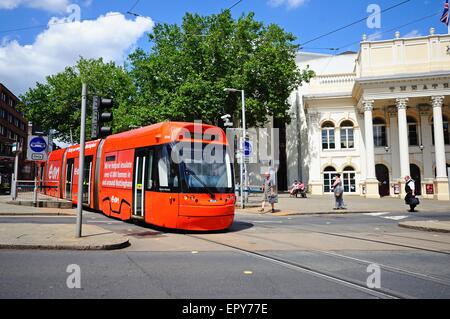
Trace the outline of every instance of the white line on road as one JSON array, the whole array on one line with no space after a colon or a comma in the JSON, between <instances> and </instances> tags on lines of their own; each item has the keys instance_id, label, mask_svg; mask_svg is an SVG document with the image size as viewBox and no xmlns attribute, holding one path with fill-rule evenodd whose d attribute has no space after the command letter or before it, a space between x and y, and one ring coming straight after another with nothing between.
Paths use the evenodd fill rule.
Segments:
<instances>
[{"instance_id":1,"label":"white line on road","mask_svg":"<svg viewBox=\"0 0 450 319\"><path fill-rule=\"evenodd\" d=\"M254 223L274 223L281 224L284 222L280 221L251 221Z\"/></svg>"},{"instance_id":2,"label":"white line on road","mask_svg":"<svg viewBox=\"0 0 450 319\"><path fill-rule=\"evenodd\" d=\"M377 217L382 216L390 213L388 212L381 212L377 213L365 213L362 215Z\"/></svg>"},{"instance_id":3,"label":"white line on road","mask_svg":"<svg viewBox=\"0 0 450 319\"><path fill-rule=\"evenodd\" d=\"M120 221L105 221L89 220L86 222L91 223L103 223L114 224L112 223L116 224L123 223Z\"/></svg>"},{"instance_id":4,"label":"white line on road","mask_svg":"<svg viewBox=\"0 0 450 319\"><path fill-rule=\"evenodd\" d=\"M383 216L382 218L394 220L399 221L397 220L401 220L409 217L405 215L402 216Z\"/></svg>"}]
</instances>

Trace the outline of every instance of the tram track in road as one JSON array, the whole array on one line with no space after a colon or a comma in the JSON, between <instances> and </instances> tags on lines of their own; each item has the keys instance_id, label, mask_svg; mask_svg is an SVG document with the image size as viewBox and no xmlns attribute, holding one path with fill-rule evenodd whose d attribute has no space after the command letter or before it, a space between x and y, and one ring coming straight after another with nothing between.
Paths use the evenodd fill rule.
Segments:
<instances>
[{"instance_id":1,"label":"tram track in road","mask_svg":"<svg viewBox=\"0 0 450 319\"><path fill-rule=\"evenodd\" d=\"M195 235L186 234L186 236L207 242L229 248L244 254L279 265L292 270L312 275L316 277L320 278L366 293L369 295L382 299L413 299L414 297L387 289L372 289L367 287L366 283L363 283L357 280L336 275L325 271L314 269L309 266L300 264L277 256L273 256L265 253L254 251L237 246L206 238Z\"/></svg>"},{"instance_id":2,"label":"tram track in road","mask_svg":"<svg viewBox=\"0 0 450 319\"><path fill-rule=\"evenodd\" d=\"M279 243L284 245L288 245L293 248L323 255L356 262L367 266L373 264L379 265L382 269L404 275L413 276L413 277L428 281L432 281L436 283L450 287L450 280L443 278L427 274L424 274L405 269L371 260L367 260L346 255L341 254L334 252L315 249L308 247L304 247L294 244L283 241L278 240L271 238L270 241L275 243ZM245 236L254 239L265 239L267 238L253 234L240 234L241 236Z\"/></svg>"},{"instance_id":3,"label":"tram track in road","mask_svg":"<svg viewBox=\"0 0 450 319\"><path fill-rule=\"evenodd\" d=\"M345 238L375 243L388 245L417 250L435 253L447 255L450 255L450 251L445 251L423 247L404 244L381 240L371 239L370 238L354 236L329 232L321 230L313 229L317 225L309 224L303 224L303 225L313 227L308 229L296 226L292 226L286 225L288 229L292 229L332 236L336 237ZM446 244L446 242L437 242L437 241L414 237L405 237L411 239L437 243L442 243ZM257 227L271 229L276 229L276 227L271 227L266 224L262 225L262 224ZM398 237L402 237L398 235L393 235L389 234L389 236ZM381 234L372 234L368 233L368 235L374 235L378 236Z\"/></svg>"},{"instance_id":4,"label":"tram track in road","mask_svg":"<svg viewBox=\"0 0 450 319\"><path fill-rule=\"evenodd\" d=\"M435 253L447 255L450 255L450 251L445 251L422 247L391 242L382 240L378 240L362 237L347 235L328 232L299 228L295 228L297 229L305 231L311 231L315 233L327 235L336 237L345 238L363 241L376 243L405 248ZM418 237L413 239L418 240Z\"/></svg>"}]
</instances>

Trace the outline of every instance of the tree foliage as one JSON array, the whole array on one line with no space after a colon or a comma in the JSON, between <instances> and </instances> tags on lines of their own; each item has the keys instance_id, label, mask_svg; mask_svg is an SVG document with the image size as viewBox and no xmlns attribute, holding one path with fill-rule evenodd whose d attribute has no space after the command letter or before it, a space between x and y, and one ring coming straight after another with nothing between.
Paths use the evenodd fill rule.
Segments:
<instances>
[{"instance_id":1,"label":"tree foliage","mask_svg":"<svg viewBox=\"0 0 450 319\"><path fill-rule=\"evenodd\" d=\"M119 67L113 62L106 63L101 59L87 59L81 58L74 67L68 67L62 72L46 77L46 83L37 83L35 88L30 89L21 97L23 110L27 119L37 124L44 130L56 129L56 136L63 141L69 142L71 133L75 140L79 137L81 110L81 94L82 82L88 83L88 93L87 104L90 105L94 95L109 97L114 97L118 105L127 104L135 91L130 77L124 68ZM91 125L91 113L88 108L87 115L86 136L90 137Z\"/></svg>"},{"instance_id":2,"label":"tree foliage","mask_svg":"<svg viewBox=\"0 0 450 319\"><path fill-rule=\"evenodd\" d=\"M295 37L273 24L266 26L254 19L254 14L243 15L235 21L228 10L218 15L203 17L196 14L186 14L181 25L157 24L149 36L153 46L149 53L138 50L130 56L132 78L138 90L135 101L138 112L146 115L145 121L181 120L190 121L201 119L206 123L220 124L220 115L232 114L236 125L240 117L240 95L224 92L224 88L244 89L246 96L246 119L249 126L259 126L265 124L268 115L286 122L290 122L288 98L291 92L304 81L308 81L314 75L311 70L298 70L295 61L298 46L293 44ZM130 119L134 117L135 113L129 113Z\"/></svg>"},{"instance_id":3,"label":"tree foliage","mask_svg":"<svg viewBox=\"0 0 450 319\"><path fill-rule=\"evenodd\" d=\"M310 69L298 70L295 59L298 48L294 43L295 37L274 24L266 25L255 20L253 12L234 20L229 10L216 15L204 16L187 13L184 17L181 25L169 24L157 24L149 35L151 48L148 53L139 48L128 57L128 67L123 68L111 63L105 63L101 60L88 60L81 58L75 66L66 68L63 72L47 77L46 84L39 83L22 96L26 116L44 129L54 128L58 131L59 137L67 141L71 128L75 137L79 134L81 95L81 82L87 81L90 93L89 104L93 95L115 98L113 131L117 132L166 120L179 121L192 121L200 119L207 123L221 125L220 115L231 114L235 125L239 124L241 107L240 94L224 92L224 88L244 89L246 97L246 118L248 126L263 126L269 116L290 123L288 98L291 92L303 82L308 81L315 74ZM86 130L90 131L90 111Z\"/></svg>"}]
</instances>

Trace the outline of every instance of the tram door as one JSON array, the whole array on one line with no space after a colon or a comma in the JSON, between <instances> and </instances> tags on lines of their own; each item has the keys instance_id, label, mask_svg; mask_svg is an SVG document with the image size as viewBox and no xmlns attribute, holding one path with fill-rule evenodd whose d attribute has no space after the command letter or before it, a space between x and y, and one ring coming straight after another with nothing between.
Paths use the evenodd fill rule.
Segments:
<instances>
[{"instance_id":1,"label":"tram door","mask_svg":"<svg viewBox=\"0 0 450 319\"><path fill-rule=\"evenodd\" d=\"M85 159L84 167L83 182L82 203L90 205L91 198L90 193L91 195L91 182L92 172L93 156L86 156Z\"/></svg>"},{"instance_id":2,"label":"tram door","mask_svg":"<svg viewBox=\"0 0 450 319\"><path fill-rule=\"evenodd\" d=\"M145 189L146 185L145 181L146 175L146 168L148 164L148 149L143 150L136 150L134 169L133 195L133 217L143 218L145 209Z\"/></svg>"},{"instance_id":3,"label":"tram door","mask_svg":"<svg viewBox=\"0 0 450 319\"><path fill-rule=\"evenodd\" d=\"M69 159L67 160L66 169L66 188L65 186L66 199L71 200L72 198L73 178L74 163L74 159Z\"/></svg>"}]
</instances>

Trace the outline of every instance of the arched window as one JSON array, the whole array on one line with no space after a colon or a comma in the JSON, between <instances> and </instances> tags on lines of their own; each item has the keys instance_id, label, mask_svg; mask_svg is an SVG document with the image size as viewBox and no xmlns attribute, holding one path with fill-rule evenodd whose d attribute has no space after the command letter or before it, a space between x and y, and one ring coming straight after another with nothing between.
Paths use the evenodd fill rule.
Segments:
<instances>
[{"instance_id":1,"label":"arched window","mask_svg":"<svg viewBox=\"0 0 450 319\"><path fill-rule=\"evenodd\" d=\"M330 193L332 192L331 189L332 186L334 181L334 177L335 177L337 173L335 168L330 166L328 167L326 167L324 171L324 193Z\"/></svg>"},{"instance_id":2,"label":"arched window","mask_svg":"<svg viewBox=\"0 0 450 319\"><path fill-rule=\"evenodd\" d=\"M349 193L355 193L356 191L356 183L355 176L356 178L356 173L353 167L349 166L348 166L346 167L345 167L342 175L342 179L344 188L344 192Z\"/></svg>"},{"instance_id":3,"label":"arched window","mask_svg":"<svg viewBox=\"0 0 450 319\"><path fill-rule=\"evenodd\" d=\"M443 122L444 138L444 142L447 146L448 145L450 144L450 140L449 123L448 118L445 116L443 116ZM434 129L434 118L431 126L432 132L432 139L433 145L435 144Z\"/></svg>"},{"instance_id":4,"label":"arched window","mask_svg":"<svg viewBox=\"0 0 450 319\"><path fill-rule=\"evenodd\" d=\"M341 148L344 149L353 149L354 147L354 128L353 122L349 121L344 121L341 125Z\"/></svg>"},{"instance_id":5,"label":"arched window","mask_svg":"<svg viewBox=\"0 0 450 319\"><path fill-rule=\"evenodd\" d=\"M374 147L382 147L387 146L386 129L386 123L384 119L380 118L374 118L373 123Z\"/></svg>"},{"instance_id":6,"label":"arched window","mask_svg":"<svg viewBox=\"0 0 450 319\"><path fill-rule=\"evenodd\" d=\"M331 149L335 149L335 141L334 124L331 122L325 122L322 126L322 149L325 150Z\"/></svg>"},{"instance_id":7,"label":"arched window","mask_svg":"<svg viewBox=\"0 0 450 319\"><path fill-rule=\"evenodd\" d=\"M407 117L408 133L408 137L409 145L412 146L417 146L419 145L417 125L415 118L409 116Z\"/></svg>"}]
</instances>

